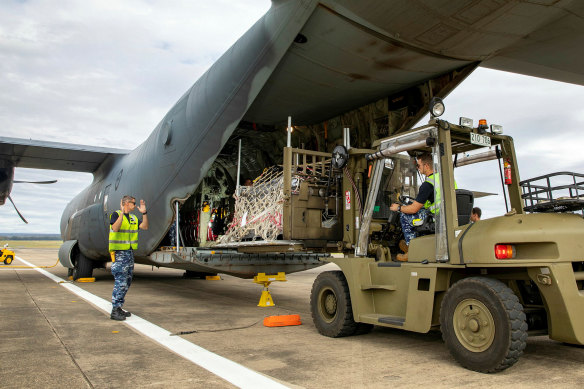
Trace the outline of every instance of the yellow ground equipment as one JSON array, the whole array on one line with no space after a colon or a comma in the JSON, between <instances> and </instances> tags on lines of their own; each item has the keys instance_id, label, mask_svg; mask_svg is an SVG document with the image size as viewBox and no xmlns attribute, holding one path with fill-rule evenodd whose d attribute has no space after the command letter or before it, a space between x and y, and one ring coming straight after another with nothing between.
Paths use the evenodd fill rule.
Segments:
<instances>
[{"instance_id":1,"label":"yellow ground equipment","mask_svg":"<svg viewBox=\"0 0 584 389\"><path fill-rule=\"evenodd\" d=\"M6 265L10 265L13 261L15 257L15 253L12 250L8 249L7 244L4 245L4 246L1 250L0 262L2 262Z\"/></svg>"},{"instance_id":2,"label":"yellow ground equipment","mask_svg":"<svg viewBox=\"0 0 584 389\"><path fill-rule=\"evenodd\" d=\"M261 296L258 306L263 307L270 307L275 306L268 288L271 282L276 281L286 281L285 274L284 272L279 272L275 275L267 275L264 273L260 273L254 277L254 282L259 284L263 284L264 287Z\"/></svg>"}]
</instances>

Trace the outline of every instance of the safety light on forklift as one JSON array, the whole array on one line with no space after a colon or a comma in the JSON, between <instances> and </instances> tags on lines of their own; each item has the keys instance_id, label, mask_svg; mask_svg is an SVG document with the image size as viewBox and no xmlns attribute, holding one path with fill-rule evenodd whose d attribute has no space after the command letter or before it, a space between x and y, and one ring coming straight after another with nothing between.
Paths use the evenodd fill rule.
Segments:
<instances>
[{"instance_id":1,"label":"safety light on forklift","mask_svg":"<svg viewBox=\"0 0 584 389\"><path fill-rule=\"evenodd\" d=\"M486 119L480 119L479 122L479 124L477 128L479 134L484 134L488 128L487 121Z\"/></svg>"},{"instance_id":2,"label":"safety light on forklift","mask_svg":"<svg viewBox=\"0 0 584 389\"><path fill-rule=\"evenodd\" d=\"M494 124L490 125L491 133L499 135L503 133L503 128L501 125L497 125Z\"/></svg>"},{"instance_id":3,"label":"safety light on forklift","mask_svg":"<svg viewBox=\"0 0 584 389\"><path fill-rule=\"evenodd\" d=\"M496 259L511 259L516 257L516 252L515 247L514 245L500 244L496 244L495 247L495 255Z\"/></svg>"},{"instance_id":4,"label":"safety light on forklift","mask_svg":"<svg viewBox=\"0 0 584 389\"><path fill-rule=\"evenodd\" d=\"M474 125L473 119L464 117L460 117L459 120L459 125L463 127L472 128L473 128L473 123Z\"/></svg>"},{"instance_id":5,"label":"safety light on forklift","mask_svg":"<svg viewBox=\"0 0 584 389\"><path fill-rule=\"evenodd\" d=\"M445 110L445 106L442 100L438 97L433 97L430 103L430 112L433 117L437 117L441 116L444 112Z\"/></svg>"}]
</instances>

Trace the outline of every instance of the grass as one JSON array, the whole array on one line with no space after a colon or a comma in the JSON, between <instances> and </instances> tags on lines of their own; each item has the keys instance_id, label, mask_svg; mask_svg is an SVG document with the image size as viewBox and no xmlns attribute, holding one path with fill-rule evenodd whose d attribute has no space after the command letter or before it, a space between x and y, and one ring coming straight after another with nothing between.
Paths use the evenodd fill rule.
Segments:
<instances>
[{"instance_id":1,"label":"grass","mask_svg":"<svg viewBox=\"0 0 584 389\"><path fill-rule=\"evenodd\" d=\"M31 248L41 248L58 249L63 242L59 240L32 240L28 241L24 240L2 240L0 243L0 247L2 247L6 244L8 244L8 248L14 249Z\"/></svg>"}]
</instances>

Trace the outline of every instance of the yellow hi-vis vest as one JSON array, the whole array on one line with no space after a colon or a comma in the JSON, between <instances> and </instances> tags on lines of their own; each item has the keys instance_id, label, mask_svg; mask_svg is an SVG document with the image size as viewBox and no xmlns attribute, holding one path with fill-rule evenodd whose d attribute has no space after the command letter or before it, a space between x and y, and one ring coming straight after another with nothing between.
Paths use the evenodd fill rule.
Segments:
<instances>
[{"instance_id":1,"label":"yellow hi-vis vest","mask_svg":"<svg viewBox=\"0 0 584 389\"><path fill-rule=\"evenodd\" d=\"M425 181L433 185L434 189L434 201L433 203L428 200L424 203L424 208L428 210L433 214L435 214L439 211L441 200L441 194L440 185L436 185L436 182L440 182L438 173L434 173L426 177ZM455 189L458 189L456 181L455 182Z\"/></svg>"},{"instance_id":2,"label":"yellow hi-vis vest","mask_svg":"<svg viewBox=\"0 0 584 389\"><path fill-rule=\"evenodd\" d=\"M122 223L119 232L114 232L110 223L109 240L109 251L136 249L138 248L138 219L134 214L129 214L129 220L124 216L120 210L115 212L122 218Z\"/></svg>"}]
</instances>

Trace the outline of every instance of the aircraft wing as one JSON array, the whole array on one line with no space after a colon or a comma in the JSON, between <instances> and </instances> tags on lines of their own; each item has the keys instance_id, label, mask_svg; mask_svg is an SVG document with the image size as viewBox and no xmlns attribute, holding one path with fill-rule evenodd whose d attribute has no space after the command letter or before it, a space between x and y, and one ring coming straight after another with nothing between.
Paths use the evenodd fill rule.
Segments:
<instances>
[{"instance_id":1,"label":"aircraft wing","mask_svg":"<svg viewBox=\"0 0 584 389\"><path fill-rule=\"evenodd\" d=\"M116 149L82 145L23 139L4 137L0 137L0 160L9 161L13 167L59 170L83 172L91 173L95 171L102 162L110 155L121 155L129 153L129 150Z\"/></svg>"},{"instance_id":2,"label":"aircraft wing","mask_svg":"<svg viewBox=\"0 0 584 389\"><path fill-rule=\"evenodd\" d=\"M584 2L580 0L530 0L518 1L496 0L451 0L423 1L419 0L361 1L340 0L333 2L324 1L334 12L347 17L374 32L381 33L396 44L408 46L410 50L461 60L480 61L482 66L490 68L571 83L584 85L584 53L581 46L584 41Z\"/></svg>"},{"instance_id":3,"label":"aircraft wing","mask_svg":"<svg viewBox=\"0 0 584 389\"><path fill-rule=\"evenodd\" d=\"M393 101L399 101L399 93L431 79L435 95L444 96L465 78L465 74L457 79L456 72L466 66L472 71L475 65L576 84L584 85L584 51L580 49L584 38L584 1L560 0L533 0L517 1L495 0L438 0L434 1L414 0L320 0L317 4L245 115L244 120L257 123L283 124L290 114L295 124L314 124L387 96ZM441 82L438 77L452 72L451 85L441 90L435 86ZM416 107L410 103L410 110L414 115ZM274 1L274 5L289 3L284 1Z\"/></svg>"}]
</instances>

